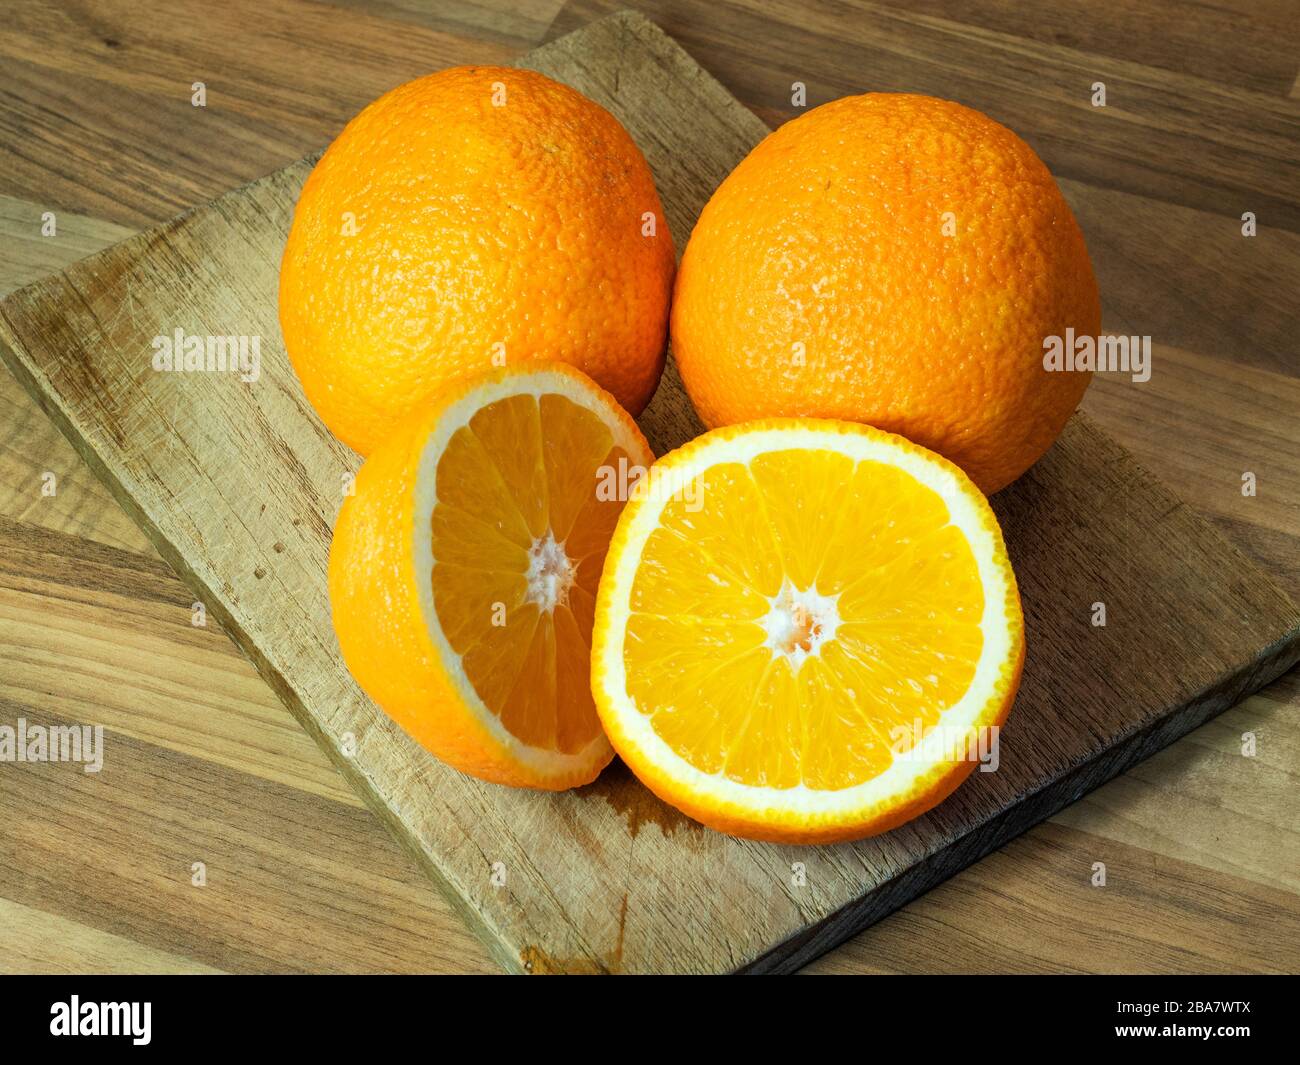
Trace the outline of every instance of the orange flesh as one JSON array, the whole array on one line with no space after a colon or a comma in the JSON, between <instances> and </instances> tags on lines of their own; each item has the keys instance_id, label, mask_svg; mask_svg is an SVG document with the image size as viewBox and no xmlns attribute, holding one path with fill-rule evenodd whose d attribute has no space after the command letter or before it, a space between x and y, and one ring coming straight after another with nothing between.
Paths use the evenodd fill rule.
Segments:
<instances>
[{"instance_id":1,"label":"orange flesh","mask_svg":"<svg viewBox=\"0 0 1300 1065\"><path fill-rule=\"evenodd\" d=\"M715 465L662 510L659 527L647 539L633 588L623 653L629 694L663 740L694 767L751 786L839 790L874 778L914 742L899 736L923 735L969 688L982 648L983 591L973 553L938 494L894 467L825 451L777 451L750 462Z\"/></svg>"},{"instance_id":2,"label":"orange flesh","mask_svg":"<svg viewBox=\"0 0 1300 1065\"><path fill-rule=\"evenodd\" d=\"M609 540L624 503L624 494L598 499L601 470L629 460L601 418L563 396L516 395L485 406L451 437L439 461L436 476L437 501L432 511L434 604L441 627L475 691L511 734L528 745L570 753L580 751L599 735L601 728L590 692L590 648L596 590Z\"/></svg>"}]
</instances>

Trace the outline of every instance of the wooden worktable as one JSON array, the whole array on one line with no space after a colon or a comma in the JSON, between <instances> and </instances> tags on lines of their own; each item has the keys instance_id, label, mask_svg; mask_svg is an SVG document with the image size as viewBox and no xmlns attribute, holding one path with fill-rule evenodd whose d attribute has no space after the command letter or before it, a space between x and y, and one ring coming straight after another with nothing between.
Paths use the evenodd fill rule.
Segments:
<instances>
[{"instance_id":1,"label":"wooden worktable","mask_svg":"<svg viewBox=\"0 0 1300 1065\"><path fill-rule=\"evenodd\" d=\"M66 765L0 765L0 971L493 971L487 955L216 625L193 626L190 594L6 371L0 370L0 722L103 722L109 753L97 779ZM1295 11L1285 0L1228 0L1210 10L1163 0L1022 5L1005 0L919 0L801 8L766 0L636 3L770 125L791 117L790 84L806 82L809 105L866 89L928 91L980 107L1027 137L1071 194L1086 184L1106 212L1080 216L1101 283L1107 332L1153 336L1156 366L1148 384L1099 376L1084 407L1192 506L1300 598L1300 319L1300 89ZM449 64L502 61L622 5L600 0L424 3L408 0L57 3L23 0L0 20L0 293L322 147L366 102L398 83ZM818 961L814 971L1296 971L1300 963L1300 680L1294 672ZM1057 118L1065 108L1087 107L1094 81L1107 84L1107 113L1084 143ZM1243 212L1257 214L1258 236L1241 236ZM207 107L191 107L192 84L206 84ZM1242 496L1242 473L1255 473L1258 494ZM191 885L193 862L205 863L206 887ZM1106 886L1092 886L1095 862L1106 864ZM41 235L44 213L55 213L56 235ZM1245 732L1255 734L1256 755L1242 756Z\"/></svg>"}]
</instances>

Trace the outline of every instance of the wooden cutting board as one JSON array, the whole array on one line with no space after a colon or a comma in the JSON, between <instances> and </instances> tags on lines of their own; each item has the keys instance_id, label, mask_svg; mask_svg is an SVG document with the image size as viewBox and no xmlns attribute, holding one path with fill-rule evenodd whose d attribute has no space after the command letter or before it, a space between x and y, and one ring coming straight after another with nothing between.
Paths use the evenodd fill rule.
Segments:
<instances>
[{"instance_id":1,"label":"wooden cutting board","mask_svg":"<svg viewBox=\"0 0 1300 1065\"><path fill-rule=\"evenodd\" d=\"M330 528L358 458L328 435L305 402L283 352L276 321L276 273L295 198L313 162L306 159L16 293L0 304L0 354L296 714L510 969L541 972L788 970L795 968L1263 685L1300 658L1300 614L1254 565L1200 521L1081 415L1052 450L1023 480L995 498L1024 597L1030 647L1021 694L1003 737L999 772L976 775L937 810L884 837L830 848L783 847L736 840L703 829L661 804L616 763L594 785L561 795L520 792L476 782L443 766L406 738L360 693L342 666L329 624L324 576ZM612 110L627 125L651 164L680 250L708 194L767 129L670 40L640 16L621 13L530 53L521 64L566 81ZM153 337L183 333L261 337L261 377L250 385L229 374L153 372ZM642 425L660 452L695 434L699 426L671 367ZM1106 626L1092 625L1096 602L1106 606Z\"/></svg>"}]
</instances>

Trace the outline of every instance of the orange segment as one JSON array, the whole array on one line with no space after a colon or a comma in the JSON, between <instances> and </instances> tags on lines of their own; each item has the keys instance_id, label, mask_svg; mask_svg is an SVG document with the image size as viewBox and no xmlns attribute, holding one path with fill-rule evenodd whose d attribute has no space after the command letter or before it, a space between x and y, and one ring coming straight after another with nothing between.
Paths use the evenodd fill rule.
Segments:
<instances>
[{"instance_id":1,"label":"orange segment","mask_svg":"<svg viewBox=\"0 0 1300 1065\"><path fill-rule=\"evenodd\" d=\"M547 481L543 464L542 424L537 399L531 396L515 396L490 404L470 419L470 428L499 472L531 537L535 538L543 535L547 527L548 504Z\"/></svg>"},{"instance_id":2,"label":"orange segment","mask_svg":"<svg viewBox=\"0 0 1300 1065\"><path fill-rule=\"evenodd\" d=\"M648 614L632 614L627 627L627 652L636 665L628 670L628 695L634 700L639 713L652 717L656 731L680 753L707 772L716 773L724 768L734 730L734 702L759 681L768 656L760 653L763 634L754 624L688 617L667 618ZM719 671L751 687L738 691L715 682Z\"/></svg>"},{"instance_id":3,"label":"orange segment","mask_svg":"<svg viewBox=\"0 0 1300 1065\"><path fill-rule=\"evenodd\" d=\"M693 545L712 562L718 574L724 573L764 595L775 595L780 588L782 572L775 550L777 546L762 497L748 469L740 464L720 463L686 484L675 499L669 500L663 508L660 523L662 528L676 534L679 540ZM753 550L751 545L760 545L762 550Z\"/></svg>"},{"instance_id":4,"label":"orange segment","mask_svg":"<svg viewBox=\"0 0 1300 1065\"><path fill-rule=\"evenodd\" d=\"M603 735L590 689L590 627L588 623L585 631L568 606L558 606L552 615L555 640L555 690L556 704L566 708L566 712L556 716L556 745L559 750L569 753L578 751L591 742L592 737Z\"/></svg>"},{"instance_id":5,"label":"orange segment","mask_svg":"<svg viewBox=\"0 0 1300 1065\"><path fill-rule=\"evenodd\" d=\"M532 638L512 689L499 712L499 720L512 735L529 746L557 750L556 655L552 610L539 611L532 629ZM477 691L496 680L496 670L474 668L477 664L466 661L466 672ZM594 732L585 738L592 739Z\"/></svg>"},{"instance_id":6,"label":"orange segment","mask_svg":"<svg viewBox=\"0 0 1300 1065\"><path fill-rule=\"evenodd\" d=\"M555 539L563 542L570 536L578 513L587 505L596 503L597 470L605 462L613 443L612 433L597 415L560 396L541 396L538 406L544 441L543 462L549 499L549 525ZM609 507L616 518L619 507Z\"/></svg>"},{"instance_id":7,"label":"orange segment","mask_svg":"<svg viewBox=\"0 0 1300 1065\"><path fill-rule=\"evenodd\" d=\"M785 451L759 455L749 466L750 474L759 491L762 506L759 512L769 527L778 550L773 561L779 563L782 575L800 588L810 588L818 576L823 557L830 545L827 533L846 517L841 502L845 486L853 477L854 463L849 457L829 452L818 453L815 462L810 462L806 452ZM853 533L861 531L851 526Z\"/></svg>"},{"instance_id":8,"label":"orange segment","mask_svg":"<svg viewBox=\"0 0 1300 1065\"><path fill-rule=\"evenodd\" d=\"M606 549L627 493L608 489L610 462L646 468L652 459L643 437L615 401L576 370L558 366L545 369L504 371L462 384L440 395L432 409L398 427L364 465L338 519L329 567L334 624L345 660L362 687L417 740L453 766L491 781L553 789L591 781L612 756L590 690L590 655L596 588Z\"/></svg>"},{"instance_id":9,"label":"orange segment","mask_svg":"<svg viewBox=\"0 0 1300 1065\"><path fill-rule=\"evenodd\" d=\"M643 564L632 590L632 608L639 613L652 613L666 616L755 621L766 611L767 604L763 595L742 579L735 577L698 543L693 542L671 528L655 530L647 547Z\"/></svg>"},{"instance_id":10,"label":"orange segment","mask_svg":"<svg viewBox=\"0 0 1300 1065\"><path fill-rule=\"evenodd\" d=\"M817 579L819 587L827 591L838 591L865 571L887 564L917 540L944 527L951 520L947 507L935 491L917 483L908 473L881 462L861 461L854 465L851 479L841 487L838 505L830 512L838 515L828 535L827 547Z\"/></svg>"},{"instance_id":11,"label":"orange segment","mask_svg":"<svg viewBox=\"0 0 1300 1065\"><path fill-rule=\"evenodd\" d=\"M439 462L439 510L450 509L460 512L461 521L457 528L462 531L470 521L491 530L522 548L526 549L532 544L533 538L508 485L497 468L493 458L475 433L467 426L456 431ZM472 538L467 545L472 549Z\"/></svg>"},{"instance_id":12,"label":"orange segment","mask_svg":"<svg viewBox=\"0 0 1300 1065\"><path fill-rule=\"evenodd\" d=\"M840 663L833 644L825 654L807 660L798 671L799 704L803 707L803 755L800 765L800 779L808 788L831 791L848 788L878 774L891 757L887 721L888 705L871 688L847 684L837 667Z\"/></svg>"}]
</instances>

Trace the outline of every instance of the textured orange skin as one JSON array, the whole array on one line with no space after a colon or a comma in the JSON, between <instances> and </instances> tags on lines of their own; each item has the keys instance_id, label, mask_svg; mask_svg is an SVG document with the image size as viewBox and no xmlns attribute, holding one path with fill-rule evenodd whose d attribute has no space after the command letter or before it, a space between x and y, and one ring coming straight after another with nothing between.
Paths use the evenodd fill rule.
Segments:
<instances>
[{"instance_id":1,"label":"textured orange skin","mask_svg":"<svg viewBox=\"0 0 1300 1065\"><path fill-rule=\"evenodd\" d=\"M663 801L710 828L734 836L776 843L805 845L834 843L866 838L894 829L933 808L950 795L976 768L975 761L940 762L906 794L860 818L831 824L811 823L795 818L788 821L758 820L748 810L704 800L648 759L630 739L606 697L604 660L611 647L611 616L615 610L613 574L629 542L629 529L638 508L647 504L634 500L625 508L611 540L597 601L593 641L593 694L601 720L611 744L640 781ZM978 497L986 527L993 531L1001 550L999 562L1010 579L1008 610L1016 656L999 690L985 705L975 723L976 728L1002 727L1014 704L1023 671L1026 649L1022 604L999 524L985 497ZM763 429L815 427L808 419L780 418L714 429L656 460L659 466L668 467L684 461L713 441ZM877 436L888 435L868 425L840 423L840 431ZM927 455L928 459L951 468L961 478L962 470L938 454ZM924 450L909 440L895 438L897 446L916 453Z\"/></svg>"},{"instance_id":2,"label":"textured orange skin","mask_svg":"<svg viewBox=\"0 0 1300 1065\"><path fill-rule=\"evenodd\" d=\"M357 475L354 494L345 499L335 524L328 565L328 587L334 628L346 666L362 689L415 740L440 759L467 774L496 783L558 791L592 781L610 759L611 755L582 774L542 775L512 758L466 705L447 674L422 616L413 556L416 481L423 447L445 410L484 380L498 380L527 370L502 370L450 385L428 405L396 427L364 463ZM565 366L547 366L549 370L565 373L592 389L596 387L577 371ZM640 437L632 420L619 409L615 414Z\"/></svg>"},{"instance_id":3,"label":"textured orange skin","mask_svg":"<svg viewBox=\"0 0 1300 1065\"><path fill-rule=\"evenodd\" d=\"M368 455L394 421L453 379L499 366L502 343L507 366L533 360L568 362L585 371L635 414L647 404L662 373L675 250L649 168L635 143L614 116L572 89L525 69L461 66L392 89L356 116L324 154L303 187L282 260L279 296L280 322L288 354L310 402L333 433L359 453ZM641 235L645 213L656 216L656 235ZM498 83L506 88L505 106L491 103ZM343 235L344 218L355 216L355 235Z\"/></svg>"},{"instance_id":4,"label":"textured orange skin","mask_svg":"<svg viewBox=\"0 0 1300 1065\"><path fill-rule=\"evenodd\" d=\"M715 191L689 240L677 277L671 320L673 351L685 386L704 421L711 427L773 416L811 416L858 421L898 433L954 461L988 494L1021 475L1055 440L1086 390L1092 374L1043 370L1043 339L1072 327L1077 336L1098 334L1101 308L1091 263L1078 225L1047 168L1023 140L985 115L954 103L918 95L870 94L836 100L791 121L764 139ZM952 212L956 235L944 236L945 212ZM801 366L795 344L804 344Z\"/></svg>"}]
</instances>

